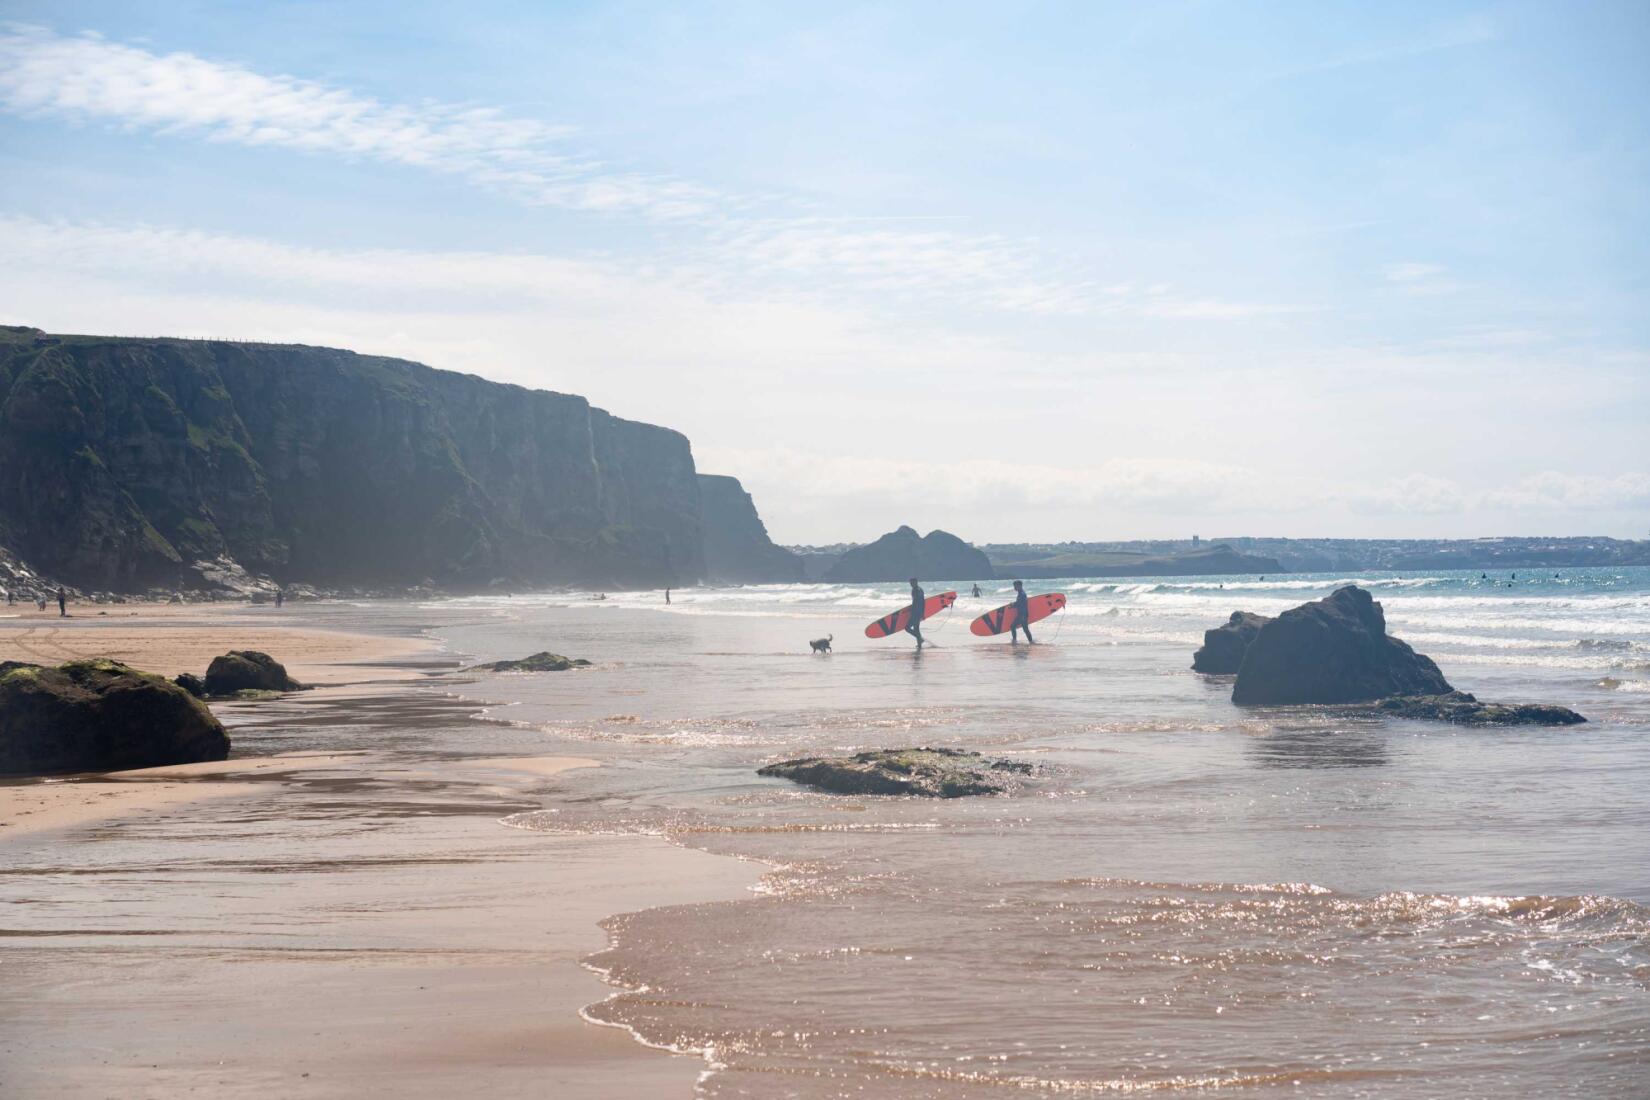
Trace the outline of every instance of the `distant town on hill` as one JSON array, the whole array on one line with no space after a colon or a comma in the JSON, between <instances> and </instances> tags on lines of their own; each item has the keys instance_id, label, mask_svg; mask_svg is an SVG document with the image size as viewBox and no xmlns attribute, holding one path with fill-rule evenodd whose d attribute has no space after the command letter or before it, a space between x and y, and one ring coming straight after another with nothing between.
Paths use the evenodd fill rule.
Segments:
<instances>
[{"instance_id":1,"label":"distant town on hill","mask_svg":"<svg viewBox=\"0 0 1650 1100\"><path fill-rule=\"evenodd\" d=\"M1042 544L987 544L980 546L997 566L1012 566L1015 562L1040 560L1058 554L1109 558L1110 564L1123 565L1129 559L1167 559L1200 553L1224 545L1243 555L1275 559L1283 568L1294 573L1342 570L1393 570L1650 565L1650 540L1623 540L1605 537L1498 537L1471 539L1304 539L1224 536L1210 539L1195 537L1179 540L1144 540Z\"/></svg>"}]
</instances>

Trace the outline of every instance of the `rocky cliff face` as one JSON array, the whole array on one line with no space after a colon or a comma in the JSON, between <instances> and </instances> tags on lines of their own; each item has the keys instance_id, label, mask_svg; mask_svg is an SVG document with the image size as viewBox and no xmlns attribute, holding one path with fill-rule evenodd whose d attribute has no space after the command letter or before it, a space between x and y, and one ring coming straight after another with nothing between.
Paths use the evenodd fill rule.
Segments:
<instances>
[{"instance_id":1,"label":"rocky cliff face","mask_svg":"<svg viewBox=\"0 0 1650 1100\"><path fill-rule=\"evenodd\" d=\"M530 390L400 361L323 348L200 341L60 337L15 328L0 330L0 542L41 569L85 587L124 589L189 580L195 563L225 557L283 580L345 585L536 583L665 584L697 580L704 572L698 479L688 441L678 432L616 418L576 396Z\"/></svg>"},{"instance_id":2,"label":"rocky cliff face","mask_svg":"<svg viewBox=\"0 0 1650 1100\"><path fill-rule=\"evenodd\" d=\"M912 577L935 580L956 581L991 579L994 575L990 562L984 553L953 535L938 529L921 538L911 527L903 526L871 543L846 552L825 574L824 580L835 583L902 581Z\"/></svg>"},{"instance_id":3,"label":"rocky cliff face","mask_svg":"<svg viewBox=\"0 0 1650 1100\"><path fill-rule=\"evenodd\" d=\"M699 474L698 479L706 577L714 581L761 583L799 582L805 578L802 557L773 544L751 498L735 477Z\"/></svg>"}]
</instances>

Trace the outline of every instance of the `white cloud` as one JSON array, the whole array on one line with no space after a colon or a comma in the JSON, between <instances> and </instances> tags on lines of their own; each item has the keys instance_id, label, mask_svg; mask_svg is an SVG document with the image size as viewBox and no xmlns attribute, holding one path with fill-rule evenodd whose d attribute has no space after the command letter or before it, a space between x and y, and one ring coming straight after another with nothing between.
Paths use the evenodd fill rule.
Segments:
<instances>
[{"instance_id":1,"label":"white cloud","mask_svg":"<svg viewBox=\"0 0 1650 1100\"><path fill-rule=\"evenodd\" d=\"M1515 484L1486 493L1483 501L1492 507L1530 511L1564 511L1639 508L1650 507L1650 472L1626 472L1613 476L1583 476L1547 471L1522 479Z\"/></svg>"},{"instance_id":2,"label":"white cloud","mask_svg":"<svg viewBox=\"0 0 1650 1100\"><path fill-rule=\"evenodd\" d=\"M709 189L680 180L620 170L567 148L571 129L508 116L492 108L426 103L408 107L286 75L269 76L186 53L157 54L90 35L63 37L39 28L15 26L0 36L0 103L11 113L113 123L124 127L173 134L194 133L215 141L252 146L271 146L380 161L456 175L531 202L594 211L624 211L669 219L703 215L719 201Z\"/></svg>"},{"instance_id":3,"label":"white cloud","mask_svg":"<svg viewBox=\"0 0 1650 1100\"><path fill-rule=\"evenodd\" d=\"M1448 479L1426 474L1416 474L1391 481L1352 496L1351 503L1356 510L1377 514L1398 515L1410 514L1437 515L1458 512L1468 503L1466 495L1458 484Z\"/></svg>"}]
</instances>

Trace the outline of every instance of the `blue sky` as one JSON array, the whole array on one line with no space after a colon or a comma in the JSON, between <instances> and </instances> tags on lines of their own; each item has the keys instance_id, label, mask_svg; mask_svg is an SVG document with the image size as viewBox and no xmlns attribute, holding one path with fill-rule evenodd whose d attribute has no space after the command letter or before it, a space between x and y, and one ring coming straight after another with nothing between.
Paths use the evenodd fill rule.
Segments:
<instances>
[{"instance_id":1,"label":"blue sky","mask_svg":"<svg viewBox=\"0 0 1650 1100\"><path fill-rule=\"evenodd\" d=\"M988 540L1251 534L1382 536L1650 532L1650 8L1642 4L1004 4L862 5L85 3L0 2L0 319L65 331L204 335L334 344L587 396L612 412L685 430L704 470L741 476L781 541L864 540L902 521Z\"/></svg>"}]
</instances>

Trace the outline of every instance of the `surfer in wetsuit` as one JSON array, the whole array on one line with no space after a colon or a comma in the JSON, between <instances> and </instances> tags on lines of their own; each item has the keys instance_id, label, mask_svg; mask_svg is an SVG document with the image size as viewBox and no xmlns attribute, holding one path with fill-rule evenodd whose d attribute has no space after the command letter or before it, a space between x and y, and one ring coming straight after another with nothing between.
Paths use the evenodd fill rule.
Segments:
<instances>
[{"instance_id":1,"label":"surfer in wetsuit","mask_svg":"<svg viewBox=\"0 0 1650 1100\"><path fill-rule=\"evenodd\" d=\"M975 584L972 589L972 596L975 598L979 598L982 594L979 585Z\"/></svg>"},{"instance_id":2,"label":"surfer in wetsuit","mask_svg":"<svg viewBox=\"0 0 1650 1100\"><path fill-rule=\"evenodd\" d=\"M912 596L909 619L905 632L911 634L916 640L918 649L923 648L924 642L920 628L920 624L924 616L925 604L925 595L923 590L920 586L917 578L913 577L910 582Z\"/></svg>"},{"instance_id":3,"label":"surfer in wetsuit","mask_svg":"<svg viewBox=\"0 0 1650 1100\"><path fill-rule=\"evenodd\" d=\"M1029 613L1028 598L1024 590L1022 581L1016 580L1013 584L1015 595L1014 607L1015 615L1014 623L1011 628L1011 644L1018 644L1018 633L1023 630L1027 639L1028 644L1036 644L1029 628Z\"/></svg>"}]
</instances>

